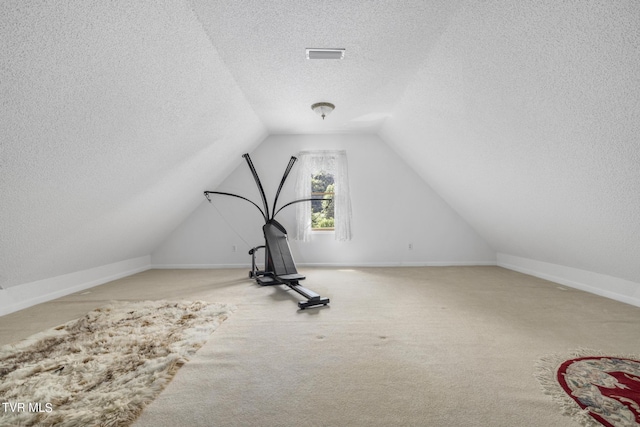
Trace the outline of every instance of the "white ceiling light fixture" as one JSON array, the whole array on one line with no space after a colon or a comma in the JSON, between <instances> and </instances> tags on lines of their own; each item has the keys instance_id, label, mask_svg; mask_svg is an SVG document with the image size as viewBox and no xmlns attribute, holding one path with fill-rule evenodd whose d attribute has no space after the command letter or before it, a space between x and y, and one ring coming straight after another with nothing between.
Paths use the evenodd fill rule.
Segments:
<instances>
[{"instance_id":1,"label":"white ceiling light fixture","mask_svg":"<svg viewBox=\"0 0 640 427\"><path fill-rule=\"evenodd\" d=\"M311 109L321 116L323 120L325 119L326 115L330 114L335 108L335 105L331 103L325 102L319 102L321 103L316 103L311 106Z\"/></svg>"},{"instance_id":2,"label":"white ceiling light fixture","mask_svg":"<svg viewBox=\"0 0 640 427\"><path fill-rule=\"evenodd\" d=\"M306 55L307 59L344 59L345 49L343 48L306 48Z\"/></svg>"}]
</instances>

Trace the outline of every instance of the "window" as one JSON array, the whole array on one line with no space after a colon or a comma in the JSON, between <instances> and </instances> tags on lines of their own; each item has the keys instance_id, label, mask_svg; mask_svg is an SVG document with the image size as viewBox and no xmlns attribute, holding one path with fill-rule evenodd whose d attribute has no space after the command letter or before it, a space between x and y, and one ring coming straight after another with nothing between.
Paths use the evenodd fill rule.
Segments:
<instances>
[{"instance_id":1,"label":"window","mask_svg":"<svg viewBox=\"0 0 640 427\"><path fill-rule=\"evenodd\" d=\"M335 209L333 201L335 184L334 174L324 171L321 171L311 174L311 197L320 199L310 203L311 207L311 226L312 230L323 231L327 231L334 230L334 223Z\"/></svg>"},{"instance_id":2,"label":"window","mask_svg":"<svg viewBox=\"0 0 640 427\"><path fill-rule=\"evenodd\" d=\"M298 157L299 163L295 190L297 199L319 198L311 202L298 203L296 209L296 229L293 237L298 240L309 241L313 231L322 231L335 230L335 240L351 240L351 208L349 190L346 151L309 151L299 153Z\"/></svg>"}]
</instances>

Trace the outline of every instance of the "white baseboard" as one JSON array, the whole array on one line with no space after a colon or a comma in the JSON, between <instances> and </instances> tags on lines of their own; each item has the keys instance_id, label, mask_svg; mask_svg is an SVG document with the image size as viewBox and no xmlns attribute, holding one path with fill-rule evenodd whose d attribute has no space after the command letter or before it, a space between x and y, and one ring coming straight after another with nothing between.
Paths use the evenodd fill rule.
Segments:
<instances>
[{"instance_id":1,"label":"white baseboard","mask_svg":"<svg viewBox=\"0 0 640 427\"><path fill-rule=\"evenodd\" d=\"M151 265L151 269L228 269L235 269L246 268L251 269L251 263L239 263L237 264L155 264Z\"/></svg>"},{"instance_id":2,"label":"white baseboard","mask_svg":"<svg viewBox=\"0 0 640 427\"><path fill-rule=\"evenodd\" d=\"M296 263L296 267L316 267L339 268L378 267L416 267L439 266L494 266L497 264L492 261L483 261L473 262L475 261L461 262L457 261L455 262L393 262L349 263L351 262L341 263L330 262L328 263ZM155 264L150 267L154 269L212 269L235 268L251 268L250 264L237 263L239 264Z\"/></svg>"},{"instance_id":3,"label":"white baseboard","mask_svg":"<svg viewBox=\"0 0 640 427\"><path fill-rule=\"evenodd\" d=\"M488 265L493 266L497 264L492 261L480 261L476 262L470 261L469 262L463 261L457 261L453 262L378 262L364 263L360 262L352 263L297 263L297 266L304 267L317 267L340 268L356 268L379 267L432 267L455 266L483 266Z\"/></svg>"},{"instance_id":4,"label":"white baseboard","mask_svg":"<svg viewBox=\"0 0 640 427\"><path fill-rule=\"evenodd\" d=\"M150 269L150 256L144 256L107 265L50 278L22 284L0 290L0 316L15 312L48 301L140 272Z\"/></svg>"},{"instance_id":5,"label":"white baseboard","mask_svg":"<svg viewBox=\"0 0 640 427\"><path fill-rule=\"evenodd\" d=\"M509 269L581 290L632 305L640 307L640 283L579 269L505 254L497 253L497 265Z\"/></svg>"}]
</instances>

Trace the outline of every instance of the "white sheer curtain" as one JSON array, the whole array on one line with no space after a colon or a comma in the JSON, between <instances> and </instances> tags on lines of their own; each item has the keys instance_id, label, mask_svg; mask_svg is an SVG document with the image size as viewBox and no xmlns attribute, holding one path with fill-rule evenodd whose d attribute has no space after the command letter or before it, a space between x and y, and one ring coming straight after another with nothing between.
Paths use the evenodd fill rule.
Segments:
<instances>
[{"instance_id":1,"label":"white sheer curtain","mask_svg":"<svg viewBox=\"0 0 640 427\"><path fill-rule=\"evenodd\" d=\"M298 171L295 185L296 199L311 198L311 178L313 174L323 171L333 174L335 187L334 194L334 217L335 239L341 241L351 240L352 235L351 228L351 204L349 192L348 167L346 151L303 151L298 154ZM296 228L294 236L295 240L309 241L311 237L311 214L310 201L296 204Z\"/></svg>"}]
</instances>

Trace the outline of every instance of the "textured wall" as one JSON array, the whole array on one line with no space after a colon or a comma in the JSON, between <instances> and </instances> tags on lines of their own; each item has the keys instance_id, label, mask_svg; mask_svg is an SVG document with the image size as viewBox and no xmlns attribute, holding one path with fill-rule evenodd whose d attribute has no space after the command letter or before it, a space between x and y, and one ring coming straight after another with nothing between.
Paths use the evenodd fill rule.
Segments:
<instances>
[{"instance_id":1,"label":"textured wall","mask_svg":"<svg viewBox=\"0 0 640 427\"><path fill-rule=\"evenodd\" d=\"M237 165L240 153L260 143L266 133L186 2L127 1L89 2L80 0L67 2L6 1L0 2L0 124L0 286L6 287L150 254L153 248L201 202L199 191L221 179Z\"/></svg>"},{"instance_id":2,"label":"textured wall","mask_svg":"<svg viewBox=\"0 0 640 427\"><path fill-rule=\"evenodd\" d=\"M424 62L394 113L381 132L381 136L397 150L442 197L468 221L498 252L576 268L640 282L640 71L640 3L632 1L544 1L528 2L492 1L466 3Z\"/></svg>"}]
</instances>

